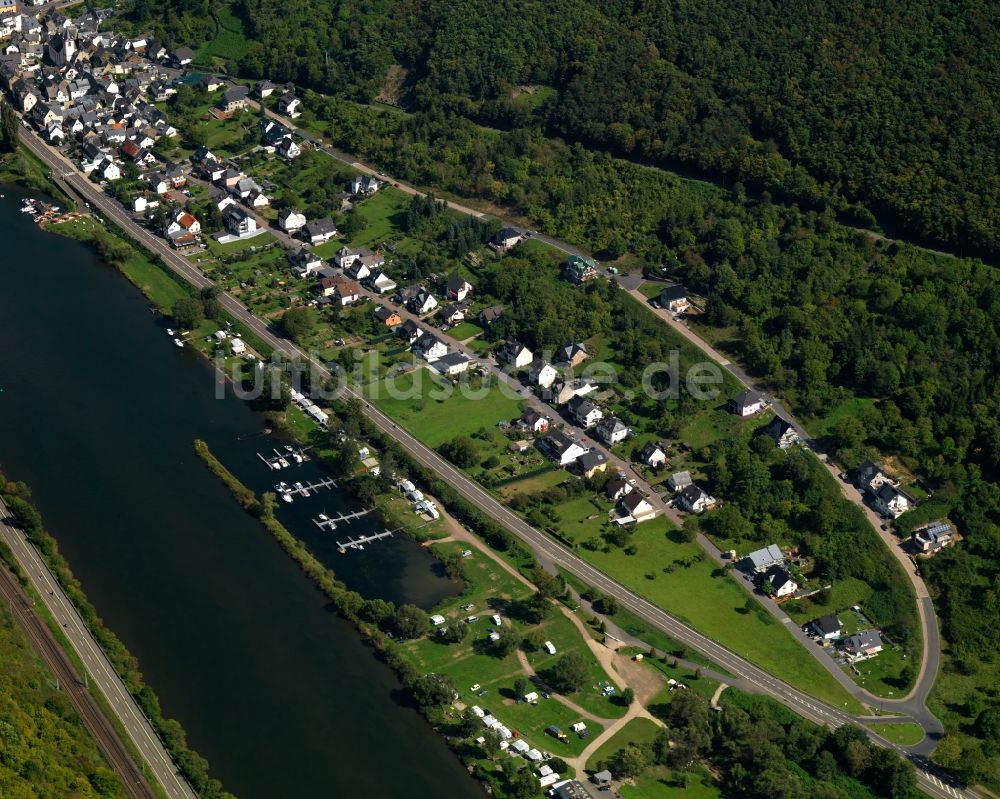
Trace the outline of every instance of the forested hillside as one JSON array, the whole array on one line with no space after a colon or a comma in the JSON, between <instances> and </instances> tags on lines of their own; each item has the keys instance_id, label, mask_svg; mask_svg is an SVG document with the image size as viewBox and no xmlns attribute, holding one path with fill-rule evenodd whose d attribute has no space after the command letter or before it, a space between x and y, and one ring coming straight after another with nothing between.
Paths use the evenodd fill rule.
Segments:
<instances>
[{"instance_id":1,"label":"forested hillside","mask_svg":"<svg viewBox=\"0 0 1000 799\"><path fill-rule=\"evenodd\" d=\"M6 799L33 799L37 797L122 797L126 795L118 778L107 766L69 701L55 688L53 679L34 654L6 606L0 603L0 718L0 795Z\"/></svg>"},{"instance_id":2,"label":"forested hillside","mask_svg":"<svg viewBox=\"0 0 1000 799\"><path fill-rule=\"evenodd\" d=\"M446 107L501 126L531 125L637 159L726 177L814 208L831 207L860 222L870 223L869 210L897 232L966 252L1000 254L1000 107L1000 6L980 0L821 3L700 0L589 3L584 0L460 0L367 0L238 0L233 8L256 43L235 64L244 74L286 80L363 100L375 97L392 63L407 69L403 104L415 108ZM134 0L136 21L153 25L173 43L197 43L212 35L213 23L206 0ZM515 89L528 83L544 87L526 101Z\"/></svg>"}]
</instances>

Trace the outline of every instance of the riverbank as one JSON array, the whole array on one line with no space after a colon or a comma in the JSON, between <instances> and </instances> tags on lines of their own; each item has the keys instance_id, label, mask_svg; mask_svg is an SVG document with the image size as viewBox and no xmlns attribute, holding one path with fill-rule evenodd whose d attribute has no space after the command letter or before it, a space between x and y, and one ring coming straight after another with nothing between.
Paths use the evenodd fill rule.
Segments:
<instances>
[{"instance_id":1,"label":"riverbank","mask_svg":"<svg viewBox=\"0 0 1000 799\"><path fill-rule=\"evenodd\" d=\"M40 511L32 504L30 490L22 483L11 482L0 472L0 496L12 514L15 525L23 531L76 609L87 628L104 652L131 695L135 698L160 739L183 774L190 782L202 799L233 799L232 795L223 791L220 783L211 777L207 761L188 747L184 731L177 721L163 716L156 693L144 682L137 660L114 633L103 622L60 552L56 540L45 530ZM5 552L2 557L5 563L17 562L12 555ZM140 757L136 762L144 762Z\"/></svg>"},{"instance_id":2,"label":"riverbank","mask_svg":"<svg viewBox=\"0 0 1000 799\"><path fill-rule=\"evenodd\" d=\"M71 198L53 181L47 168L28 150L22 144L15 152L4 154L0 159L0 187L6 184L14 185L40 192L50 196L65 209L71 210L76 207L76 202Z\"/></svg>"}]
</instances>

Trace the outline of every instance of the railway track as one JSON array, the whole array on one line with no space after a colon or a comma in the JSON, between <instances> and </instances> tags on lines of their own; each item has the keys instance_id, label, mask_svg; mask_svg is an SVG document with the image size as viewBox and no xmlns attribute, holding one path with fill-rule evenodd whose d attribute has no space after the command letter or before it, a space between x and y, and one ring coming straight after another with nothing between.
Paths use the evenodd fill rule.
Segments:
<instances>
[{"instance_id":1,"label":"railway track","mask_svg":"<svg viewBox=\"0 0 1000 799\"><path fill-rule=\"evenodd\" d=\"M133 799L156 799L156 795L95 699L81 682L75 668L10 571L0 567L0 599L6 604L24 632L33 649L57 679L61 691L69 700L110 765L119 776L129 797Z\"/></svg>"}]
</instances>

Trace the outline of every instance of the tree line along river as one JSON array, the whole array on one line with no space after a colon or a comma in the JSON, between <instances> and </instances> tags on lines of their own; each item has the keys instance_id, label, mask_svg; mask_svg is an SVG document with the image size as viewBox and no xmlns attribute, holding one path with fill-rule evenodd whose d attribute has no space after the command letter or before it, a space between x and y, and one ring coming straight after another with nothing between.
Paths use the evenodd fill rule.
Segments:
<instances>
[{"instance_id":1,"label":"tree line along river","mask_svg":"<svg viewBox=\"0 0 1000 799\"><path fill-rule=\"evenodd\" d=\"M262 420L237 398L215 399L215 370L191 350L177 350L139 292L80 243L41 231L19 208L23 191L6 185L0 204L0 236L5 243L0 274L0 462L9 477L29 482L48 527L97 610L138 659L167 716L180 720L194 749L207 758L216 777L241 799L337 795L343 791L386 799L472 799L482 793L442 741L408 703L392 671L374 658L350 626L332 613L320 593L196 457L191 442L200 437L236 475L258 492L276 481L256 456L277 443L260 435ZM309 520L319 513L356 509L348 498L334 491L281 509L282 518L349 586L365 595L428 606L457 590L430 554L402 536L341 557L335 553L336 536L382 529L372 515L332 533L321 532ZM310 465L284 471L281 479L305 480L318 474Z\"/></svg>"}]
</instances>

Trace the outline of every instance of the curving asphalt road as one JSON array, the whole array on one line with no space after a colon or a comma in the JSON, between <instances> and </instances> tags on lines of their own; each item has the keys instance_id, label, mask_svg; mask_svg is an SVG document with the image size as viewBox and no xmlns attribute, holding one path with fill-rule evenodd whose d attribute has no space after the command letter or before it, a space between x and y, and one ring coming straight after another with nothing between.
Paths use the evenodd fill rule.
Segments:
<instances>
[{"instance_id":1,"label":"curving asphalt road","mask_svg":"<svg viewBox=\"0 0 1000 799\"><path fill-rule=\"evenodd\" d=\"M343 389L344 395L359 399L368 418L386 434L392 437L417 461L436 472L467 500L478 506L543 557L610 595L649 623L718 664L757 690L781 702L807 719L833 727L865 721L826 705L793 688L622 586L543 533L528 525L470 479L375 408L369 405L357 391L348 387ZM167 267L197 288L214 285L211 280L159 238L135 223L125 209L79 173L72 163L28 132L21 140L52 169L54 177L64 182L148 250L161 258ZM976 795L963 788L952 778L936 770L925 757L934 747L929 737L914 747L901 747L869 731L872 740L911 759L917 767L918 781L922 790L939 799L975 799ZM223 308L279 352L310 362L323 376L332 376L325 366L309 356L289 341L279 338L259 319L233 297L224 293L220 297Z\"/></svg>"}]
</instances>

